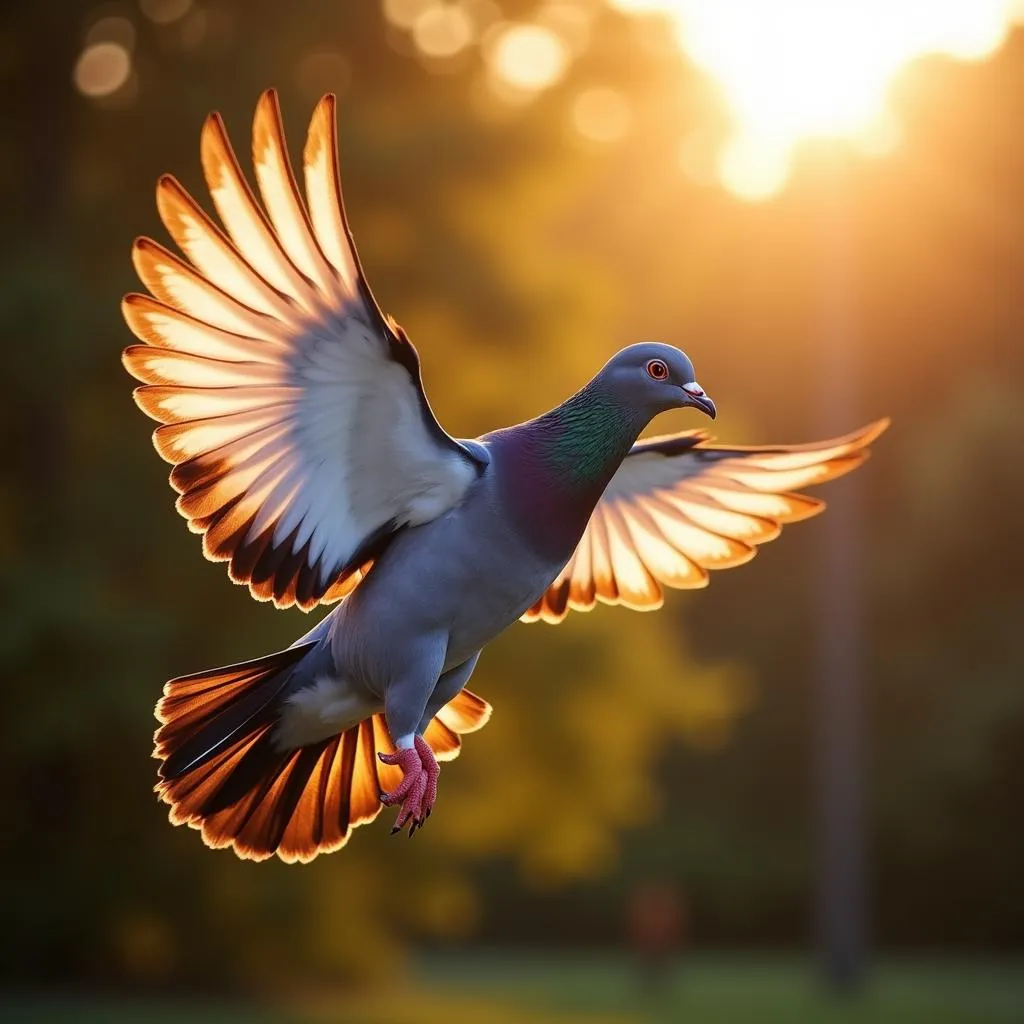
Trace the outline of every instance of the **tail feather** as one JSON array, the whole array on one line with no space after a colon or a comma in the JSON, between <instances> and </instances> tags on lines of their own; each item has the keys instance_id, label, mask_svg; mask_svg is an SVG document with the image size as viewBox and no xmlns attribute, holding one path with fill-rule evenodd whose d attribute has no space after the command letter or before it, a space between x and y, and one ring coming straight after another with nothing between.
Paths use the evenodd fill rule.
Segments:
<instances>
[{"instance_id":1,"label":"tail feather","mask_svg":"<svg viewBox=\"0 0 1024 1024\"><path fill-rule=\"evenodd\" d=\"M354 762L351 783L347 793L350 804L350 819L355 826L374 820L381 808L380 795L388 789L383 784L380 772L388 766L382 764L376 754L380 749L375 738L378 731L382 734L390 747L390 739L383 715L374 715L372 719L361 722L358 727L358 747ZM388 786L394 787L393 780Z\"/></svg>"},{"instance_id":2,"label":"tail feather","mask_svg":"<svg viewBox=\"0 0 1024 1024\"><path fill-rule=\"evenodd\" d=\"M486 725L491 713L491 707L486 701L470 691L463 690L437 713L428 726L424 734L424 738L430 746L439 762L450 761L458 757L461 746L461 734L474 732Z\"/></svg>"},{"instance_id":3,"label":"tail feather","mask_svg":"<svg viewBox=\"0 0 1024 1024\"><path fill-rule=\"evenodd\" d=\"M247 662L173 679L166 684L155 713L162 726L156 731L154 756L163 760L160 771L162 779L175 778L216 754L232 736L245 731L257 717L264 721L291 675L291 671L315 644L309 643Z\"/></svg>"},{"instance_id":4,"label":"tail feather","mask_svg":"<svg viewBox=\"0 0 1024 1024\"><path fill-rule=\"evenodd\" d=\"M156 732L154 756L162 761L156 792L170 807L170 821L199 829L208 847L230 847L243 859L262 860L275 854L286 862L308 862L318 855L344 846L355 827L373 820L381 812L380 794L401 782L401 770L380 762L376 753L394 751L383 715L375 715L347 729L343 734L291 751L277 751L273 735L282 694L296 666L315 644L308 644L246 663L171 680L156 710L161 726ZM465 690L439 711L424 736L440 761L458 757L462 734L480 728L491 715L488 703Z\"/></svg>"},{"instance_id":5,"label":"tail feather","mask_svg":"<svg viewBox=\"0 0 1024 1024\"><path fill-rule=\"evenodd\" d=\"M439 716L435 716L428 725L423 737L434 752L436 759L440 762L452 760L458 756L461 746L461 740L458 734L452 730L440 720Z\"/></svg>"},{"instance_id":6,"label":"tail feather","mask_svg":"<svg viewBox=\"0 0 1024 1024\"><path fill-rule=\"evenodd\" d=\"M471 691L464 689L438 712L437 718L453 732L460 734L472 733L483 727L491 717L492 709L488 702Z\"/></svg>"}]
</instances>

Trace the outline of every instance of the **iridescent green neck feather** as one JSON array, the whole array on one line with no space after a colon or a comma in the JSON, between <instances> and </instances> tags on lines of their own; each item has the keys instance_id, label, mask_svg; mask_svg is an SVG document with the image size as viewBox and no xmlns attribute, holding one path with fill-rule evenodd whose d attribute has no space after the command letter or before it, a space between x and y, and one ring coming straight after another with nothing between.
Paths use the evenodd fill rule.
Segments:
<instances>
[{"instance_id":1,"label":"iridescent green neck feather","mask_svg":"<svg viewBox=\"0 0 1024 1024\"><path fill-rule=\"evenodd\" d=\"M615 396L599 378L556 408L536 419L493 435L491 443L500 446L504 499L510 516L533 546L554 559L570 557L598 500L647 421L648 416Z\"/></svg>"},{"instance_id":2,"label":"iridescent green neck feather","mask_svg":"<svg viewBox=\"0 0 1024 1024\"><path fill-rule=\"evenodd\" d=\"M601 480L602 489L634 442L645 422L642 417L620 401L616 401L599 385L593 383L534 422L543 442L538 447L538 454L557 478L572 485L586 487Z\"/></svg>"}]
</instances>

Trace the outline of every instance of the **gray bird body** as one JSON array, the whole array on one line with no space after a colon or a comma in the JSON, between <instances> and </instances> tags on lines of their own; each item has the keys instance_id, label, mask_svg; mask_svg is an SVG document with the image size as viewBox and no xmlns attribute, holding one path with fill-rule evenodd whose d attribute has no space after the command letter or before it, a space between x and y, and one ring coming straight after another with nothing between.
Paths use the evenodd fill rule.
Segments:
<instances>
[{"instance_id":1,"label":"gray bird body","mask_svg":"<svg viewBox=\"0 0 1024 1024\"><path fill-rule=\"evenodd\" d=\"M281 728L289 746L311 742L336 733L371 714L385 711L396 743L415 732L443 675L463 665L535 604L563 565L533 551L523 538L510 529L497 503L498 471L491 466L471 488L462 505L430 523L408 529L389 546L363 584L310 633L329 654L332 686L312 716L301 702L290 701L282 715ZM299 669L290 690L297 692L325 679L323 655L319 649ZM338 706L338 715L322 714L321 703Z\"/></svg>"},{"instance_id":2,"label":"gray bird body","mask_svg":"<svg viewBox=\"0 0 1024 1024\"><path fill-rule=\"evenodd\" d=\"M364 582L302 640L316 639L320 646L297 668L281 718L279 735L282 748L304 745L334 734L371 714L384 711L396 745L407 745L441 705L452 698L451 678L539 600L574 552L600 494L650 417L679 400L673 392L666 400L660 388L616 387L616 371L627 365L638 369L652 358L665 358L684 378L692 376L692 366L679 350L655 343L642 343L621 351L586 389L549 414L478 439L488 457L486 466L456 507L429 523L404 530L391 541ZM572 423L555 433L561 409L595 401L595 392L623 414L613 417L605 448L599 451L594 473L574 485L544 477L546 448L572 439ZM509 515L518 498L535 488L554 489L569 486L573 493L562 509L570 527L552 542L546 523ZM318 684L316 700L293 699ZM330 668L325 671L323 646L329 648ZM464 686L471 672L457 675ZM432 700L439 689L446 700ZM593 447L589 435L579 440Z\"/></svg>"},{"instance_id":3,"label":"gray bird body","mask_svg":"<svg viewBox=\"0 0 1024 1024\"><path fill-rule=\"evenodd\" d=\"M457 441L438 424L423 389L418 353L401 328L378 308L362 273L341 200L333 97L324 97L314 111L303 155L304 199L292 171L276 94L261 96L253 123L253 164L262 206L244 179L219 116L208 117L202 136L203 168L223 229L168 175L157 183L157 207L184 260L149 238L136 239L132 261L149 294L126 295L122 313L139 342L123 353L124 366L141 383L134 400L159 425L152 436L158 452L170 464L177 509L203 539L203 551L260 600L307 610L341 602L290 649L170 680L157 706L158 791L174 822L200 829L207 845L232 848L242 858L305 861L346 844L354 827L375 819L384 804L402 802L398 823L421 827L434 804L440 762L457 757L462 739L488 722L491 706L465 687L484 647L517 619L556 623L599 602L641 610L660 607L664 588L702 588L712 570L743 564L785 524L817 514L824 504L794 491L848 472L861 463L884 421L842 438L806 445L738 449L716 445L696 431L636 442L648 422L664 410L688 407L716 416L686 354L671 346L649 342L621 349L584 388L548 413L473 441Z\"/></svg>"}]
</instances>

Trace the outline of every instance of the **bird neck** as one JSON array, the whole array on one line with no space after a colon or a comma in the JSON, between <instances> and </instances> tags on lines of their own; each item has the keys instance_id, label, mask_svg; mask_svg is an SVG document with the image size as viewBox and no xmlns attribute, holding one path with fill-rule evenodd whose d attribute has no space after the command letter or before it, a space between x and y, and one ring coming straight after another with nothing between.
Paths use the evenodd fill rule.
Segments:
<instances>
[{"instance_id":1,"label":"bird neck","mask_svg":"<svg viewBox=\"0 0 1024 1024\"><path fill-rule=\"evenodd\" d=\"M646 417L613 397L600 381L592 381L587 386L554 409L533 421L533 453L551 475L552 483L573 489L589 490L595 487L603 490L645 425Z\"/></svg>"},{"instance_id":2,"label":"bird neck","mask_svg":"<svg viewBox=\"0 0 1024 1024\"><path fill-rule=\"evenodd\" d=\"M551 558L568 560L605 488L648 420L645 416L614 397L597 379L553 410L510 431L510 452L507 479L509 485L507 499L516 521L532 544Z\"/></svg>"}]
</instances>

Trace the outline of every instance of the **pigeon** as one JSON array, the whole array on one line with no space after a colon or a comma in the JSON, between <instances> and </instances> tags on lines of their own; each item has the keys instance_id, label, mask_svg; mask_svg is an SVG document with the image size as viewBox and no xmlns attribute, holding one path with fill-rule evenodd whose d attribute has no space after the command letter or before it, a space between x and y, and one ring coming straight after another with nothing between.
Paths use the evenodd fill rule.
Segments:
<instances>
[{"instance_id":1,"label":"pigeon","mask_svg":"<svg viewBox=\"0 0 1024 1024\"><path fill-rule=\"evenodd\" d=\"M209 847L230 847L241 858L305 862L344 845L355 828L397 805L396 831L421 829L435 805L440 763L457 757L463 737L486 724L492 707L466 687L484 647L517 620L555 623L601 603L642 610L660 607L664 588L704 587L710 570L742 564L787 524L819 513L823 503L793 491L840 476L862 463L887 421L821 443L765 447L722 447L698 430L637 441L652 417L670 409L691 408L714 419L717 407L698 382L689 356L671 345L644 341L622 349L579 391L543 416L469 440L454 439L439 425L423 389L418 352L395 320L382 313L365 281L341 200L334 96L325 96L314 109L303 154L304 200L290 165L278 98L272 89L259 98L253 124L253 166L259 201L243 175L219 115L209 115L200 134L203 171L221 228L171 176L160 177L156 192L159 216L184 258L144 236L133 243L133 265L149 294L127 294L122 312L137 340L123 354L138 406L158 424L152 439L171 470L177 508L211 560L227 562L230 578L279 608L335 606L287 650L169 681L156 708L157 793L174 823L196 827Z\"/></svg>"}]
</instances>

